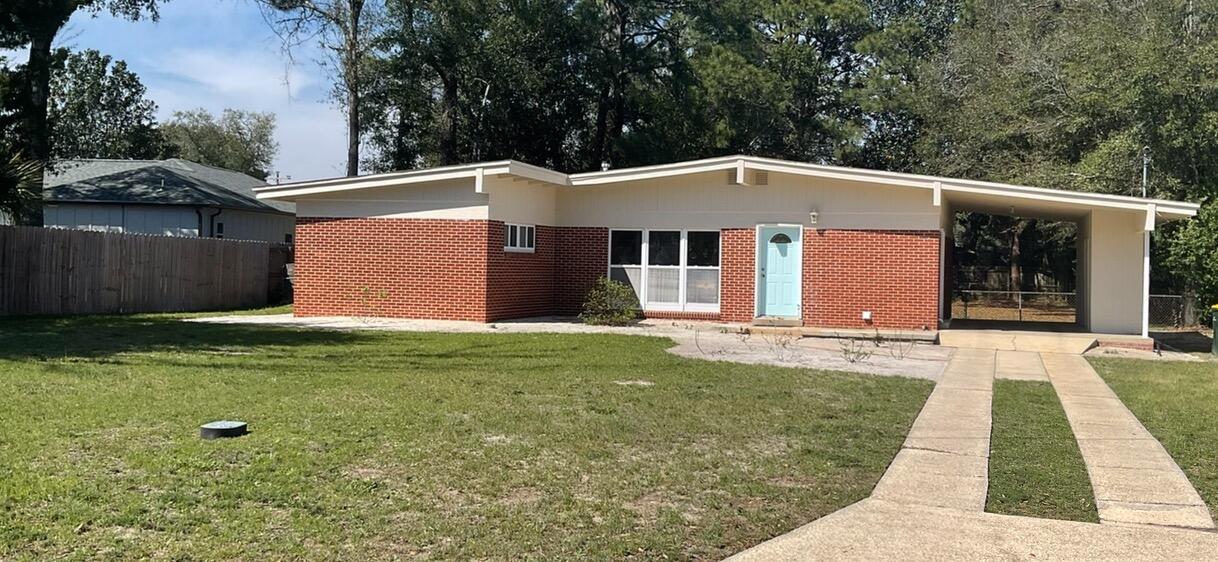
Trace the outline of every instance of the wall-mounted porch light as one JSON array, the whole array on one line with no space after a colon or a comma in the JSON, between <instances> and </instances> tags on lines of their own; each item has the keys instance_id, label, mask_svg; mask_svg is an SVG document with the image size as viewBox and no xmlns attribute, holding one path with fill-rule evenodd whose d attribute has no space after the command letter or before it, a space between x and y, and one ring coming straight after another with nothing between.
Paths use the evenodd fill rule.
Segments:
<instances>
[{"instance_id":1,"label":"wall-mounted porch light","mask_svg":"<svg viewBox=\"0 0 1218 562\"><path fill-rule=\"evenodd\" d=\"M815 208L809 212L809 220L811 225L816 225L818 221L818 212Z\"/></svg>"}]
</instances>

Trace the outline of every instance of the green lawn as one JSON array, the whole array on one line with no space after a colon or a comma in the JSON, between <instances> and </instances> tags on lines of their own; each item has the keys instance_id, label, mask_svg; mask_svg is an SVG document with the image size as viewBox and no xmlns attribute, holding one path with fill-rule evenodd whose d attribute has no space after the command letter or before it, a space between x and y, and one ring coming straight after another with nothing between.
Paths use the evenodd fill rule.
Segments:
<instances>
[{"instance_id":1,"label":"green lawn","mask_svg":"<svg viewBox=\"0 0 1218 562\"><path fill-rule=\"evenodd\" d=\"M669 340L609 335L457 335L315 331L185 323L166 316L0 320L0 560L265 559L381 560L420 557L439 559L708 559L733 553L867 496L899 446L932 386L926 381L717 363L678 358L665 352ZM234 440L202 441L196 437L199 423L222 418L247 420L254 433Z\"/></svg>"},{"instance_id":2,"label":"green lawn","mask_svg":"<svg viewBox=\"0 0 1218 562\"><path fill-rule=\"evenodd\" d=\"M205 317L228 316L254 316L269 315L290 314L293 310L293 304L285 304L253 309L221 311L174 313L162 315L157 315L163 317L192 318Z\"/></svg>"},{"instance_id":3,"label":"green lawn","mask_svg":"<svg viewBox=\"0 0 1218 562\"><path fill-rule=\"evenodd\" d=\"M995 513L1045 518L1099 522L1088 474L1076 441L1053 386L1047 382L996 380L994 384L988 494L986 510Z\"/></svg>"},{"instance_id":4,"label":"green lawn","mask_svg":"<svg viewBox=\"0 0 1218 562\"><path fill-rule=\"evenodd\" d=\"M1212 512L1218 514L1218 362L1177 362L1108 358L1092 358L1090 363L1150 432L1159 440L1186 474Z\"/></svg>"}]
</instances>

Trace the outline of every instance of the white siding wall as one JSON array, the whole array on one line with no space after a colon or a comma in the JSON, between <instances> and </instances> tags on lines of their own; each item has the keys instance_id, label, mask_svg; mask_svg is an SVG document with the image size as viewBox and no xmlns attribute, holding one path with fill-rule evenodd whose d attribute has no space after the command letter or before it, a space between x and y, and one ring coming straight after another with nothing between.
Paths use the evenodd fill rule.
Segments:
<instances>
[{"instance_id":1,"label":"white siding wall","mask_svg":"<svg viewBox=\"0 0 1218 562\"><path fill-rule=\"evenodd\" d=\"M940 209L933 206L932 190L769 173L769 186L728 185L726 171L656 180L561 189L557 191L557 215L560 226L579 226L703 228L752 227L759 223L809 224L809 211L816 209L819 215L816 228L837 229L905 229L940 230Z\"/></svg>"},{"instance_id":2,"label":"white siding wall","mask_svg":"<svg viewBox=\"0 0 1218 562\"><path fill-rule=\"evenodd\" d=\"M1143 240L1144 212L1094 210L1082 226L1090 225L1086 244L1090 247L1086 261L1088 269L1085 275L1089 288L1085 308L1089 316L1090 331L1100 333L1127 334L1142 334L1142 303L1145 298L1143 287Z\"/></svg>"},{"instance_id":3,"label":"white siding wall","mask_svg":"<svg viewBox=\"0 0 1218 562\"><path fill-rule=\"evenodd\" d=\"M297 217L371 218L429 218L452 219L488 219L489 195L474 193L474 180L467 179L345 192L310 196L297 201Z\"/></svg>"},{"instance_id":4,"label":"white siding wall","mask_svg":"<svg viewBox=\"0 0 1218 562\"><path fill-rule=\"evenodd\" d=\"M489 195L489 219L511 223L518 223L540 225L557 225L557 193L560 188L546 184L532 184L525 182L515 182L509 179L487 178L485 188Z\"/></svg>"},{"instance_id":5,"label":"white siding wall","mask_svg":"<svg viewBox=\"0 0 1218 562\"><path fill-rule=\"evenodd\" d=\"M752 227L761 222L808 224L810 210L818 210L818 228L855 228L940 230L940 210L932 204L932 191L848 181L819 179L770 173L767 186L728 186L726 171L658 180L583 187L561 187L487 177L483 194L474 193L473 179L315 195L297 199L297 217L425 218L486 219L532 224L567 226L718 228L731 227Z\"/></svg>"}]
</instances>

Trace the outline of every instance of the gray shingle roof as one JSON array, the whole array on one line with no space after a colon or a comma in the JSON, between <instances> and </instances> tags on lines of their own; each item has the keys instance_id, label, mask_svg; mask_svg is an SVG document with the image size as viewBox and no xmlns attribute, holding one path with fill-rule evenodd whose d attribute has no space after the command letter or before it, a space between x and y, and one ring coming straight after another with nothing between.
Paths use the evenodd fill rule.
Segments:
<instances>
[{"instance_id":1,"label":"gray shingle roof","mask_svg":"<svg viewBox=\"0 0 1218 562\"><path fill-rule=\"evenodd\" d=\"M268 185L263 181L239 172L174 158L165 160L116 160L94 159L58 161L47 172L45 179L44 201L57 203L90 202L206 206L257 211L294 213L294 205L289 203L257 200L252 188Z\"/></svg>"}]
</instances>

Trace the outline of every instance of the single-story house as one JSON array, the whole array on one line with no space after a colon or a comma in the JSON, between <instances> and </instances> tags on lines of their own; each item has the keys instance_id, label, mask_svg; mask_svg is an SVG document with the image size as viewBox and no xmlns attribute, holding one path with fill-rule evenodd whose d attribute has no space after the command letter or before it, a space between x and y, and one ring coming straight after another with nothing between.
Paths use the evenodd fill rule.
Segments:
<instances>
[{"instance_id":1,"label":"single-story house","mask_svg":"<svg viewBox=\"0 0 1218 562\"><path fill-rule=\"evenodd\" d=\"M569 175L511 160L260 187L258 198L297 204L295 310L298 315L363 315L484 321L578 312L587 290L602 275L630 283L649 316L740 322L783 320L808 327L934 329L950 319L950 252L955 212L968 211L1068 220L1078 223L1078 326L1097 333L1146 334L1150 232L1161 222L1194 216L1197 204L820 165L745 156L728 157Z\"/></svg>"},{"instance_id":2,"label":"single-story house","mask_svg":"<svg viewBox=\"0 0 1218 562\"><path fill-rule=\"evenodd\" d=\"M266 182L243 173L175 158L163 160L78 159L57 161L49 167L44 177L44 226L87 230L197 237L209 237L289 243L294 240L294 204L283 202L258 200L253 188L265 186Z\"/></svg>"}]
</instances>

